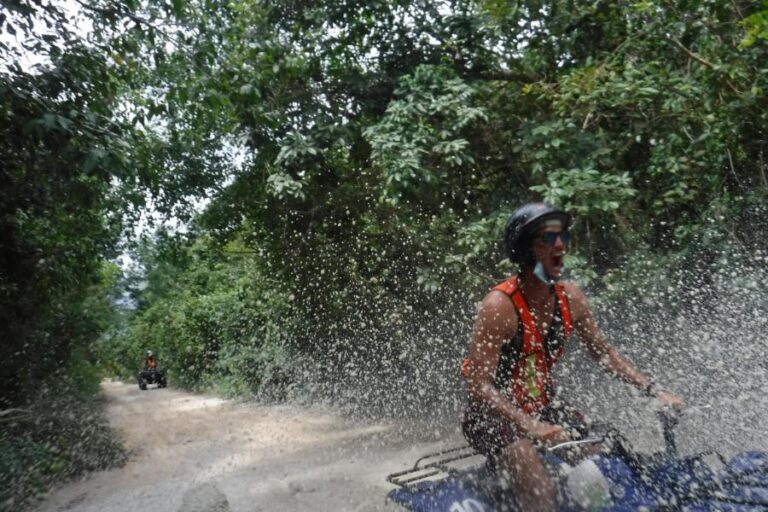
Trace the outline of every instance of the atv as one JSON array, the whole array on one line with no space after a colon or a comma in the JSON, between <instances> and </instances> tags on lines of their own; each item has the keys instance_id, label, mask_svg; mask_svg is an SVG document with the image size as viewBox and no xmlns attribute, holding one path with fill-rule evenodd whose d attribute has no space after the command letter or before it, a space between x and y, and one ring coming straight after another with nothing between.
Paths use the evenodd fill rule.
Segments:
<instances>
[{"instance_id":1,"label":"atv","mask_svg":"<svg viewBox=\"0 0 768 512\"><path fill-rule=\"evenodd\" d=\"M607 427L592 437L542 449L544 460L558 488L557 494L558 510L565 512L577 512L599 510L607 512L651 511L722 512L768 512L768 452L744 451L727 460L716 452L707 452L685 456L678 455L673 431L679 416L669 411L659 411L665 446L663 451L650 455L635 453L615 429ZM414 512L521 512L505 481L499 477L487 459L467 446L461 446L426 455L418 460L412 468L389 475L386 480L396 486L387 496L390 501ZM574 467L569 462L574 451L585 445L600 443L603 448L601 454L590 458ZM585 478L580 466L589 466L598 478Z\"/></svg>"},{"instance_id":2,"label":"atv","mask_svg":"<svg viewBox=\"0 0 768 512\"><path fill-rule=\"evenodd\" d=\"M157 384L157 388L163 388L167 386L167 382L165 372L162 368L148 368L146 367L138 373L138 384L140 390L146 390L148 384Z\"/></svg>"}]
</instances>

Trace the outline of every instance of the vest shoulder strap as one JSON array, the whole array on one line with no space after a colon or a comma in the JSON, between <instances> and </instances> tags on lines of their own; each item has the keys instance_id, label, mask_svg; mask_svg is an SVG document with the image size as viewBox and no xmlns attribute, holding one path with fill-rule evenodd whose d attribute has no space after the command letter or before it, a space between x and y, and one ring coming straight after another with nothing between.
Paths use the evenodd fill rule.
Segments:
<instances>
[{"instance_id":1,"label":"vest shoulder strap","mask_svg":"<svg viewBox=\"0 0 768 512\"><path fill-rule=\"evenodd\" d=\"M504 293L509 296L513 303L518 314L519 320L523 326L523 350L526 354L536 346L542 345L542 337L534 323L533 318L523 295L520 291L518 278L515 276L493 288Z\"/></svg>"},{"instance_id":2,"label":"vest shoulder strap","mask_svg":"<svg viewBox=\"0 0 768 512\"><path fill-rule=\"evenodd\" d=\"M518 277L514 276L492 288L493 290L502 292L511 297L519 290L519 283L517 278Z\"/></svg>"}]
</instances>

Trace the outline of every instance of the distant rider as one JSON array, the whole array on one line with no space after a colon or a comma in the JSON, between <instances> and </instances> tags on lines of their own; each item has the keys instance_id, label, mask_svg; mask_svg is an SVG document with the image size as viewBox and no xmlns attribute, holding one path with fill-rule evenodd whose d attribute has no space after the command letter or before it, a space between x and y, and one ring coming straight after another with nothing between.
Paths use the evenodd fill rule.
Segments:
<instances>
[{"instance_id":1,"label":"distant rider","mask_svg":"<svg viewBox=\"0 0 768 512\"><path fill-rule=\"evenodd\" d=\"M667 406L682 407L681 398L658 387L611 346L595 321L584 293L573 283L560 281L566 247L571 237L569 231L570 215L544 203L529 203L516 210L508 220L504 235L508 258L519 266L518 274L497 286L484 297L476 318L468 356L461 369L467 382L470 398L463 425L464 434L475 449L487 455L503 475L509 478L513 495L517 498L522 511L550 511L555 509L556 489L546 470L538 447L554 445L572 440L587 433L582 415L553 398L555 391L551 370L563 353L566 338L574 331L593 359L604 369Z\"/></svg>"},{"instance_id":2,"label":"distant rider","mask_svg":"<svg viewBox=\"0 0 768 512\"><path fill-rule=\"evenodd\" d=\"M157 361L154 355L153 351L149 350L146 351L145 364L145 368L148 369L156 369L157 367Z\"/></svg>"}]
</instances>

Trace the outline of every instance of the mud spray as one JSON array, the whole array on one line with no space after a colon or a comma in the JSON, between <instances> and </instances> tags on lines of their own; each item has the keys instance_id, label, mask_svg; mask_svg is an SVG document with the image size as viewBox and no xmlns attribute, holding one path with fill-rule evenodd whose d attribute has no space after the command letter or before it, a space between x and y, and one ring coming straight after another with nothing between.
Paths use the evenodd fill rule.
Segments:
<instances>
[{"instance_id":1,"label":"mud spray","mask_svg":"<svg viewBox=\"0 0 768 512\"><path fill-rule=\"evenodd\" d=\"M305 379L296 385L291 403L282 405L230 402L171 389L140 392L132 384L107 384L110 422L121 431L134 456L125 468L96 474L51 494L40 510L129 511L148 509L181 510L194 504L213 510L393 510L383 499L390 488L384 479L388 473L403 469L424 453L464 442L458 428L465 397L458 366L467 348L475 306L484 292L475 297L443 296L437 312L426 316L415 304L386 304L377 323L387 330L367 328L369 319L352 317L334 348L305 368ZM727 261L715 271L683 270L671 279L668 274L654 281L655 269L640 272L634 294L622 292L622 300L599 300L599 293L591 293L598 318L611 343L662 386L683 396L688 406L677 429L678 445L682 454L714 449L727 456L744 449L768 450L768 348L766 340L768 298L765 254L756 254L739 264ZM663 443L652 402L599 370L574 340L555 374L563 397L597 420L618 426L639 452L659 450Z\"/></svg>"}]
</instances>

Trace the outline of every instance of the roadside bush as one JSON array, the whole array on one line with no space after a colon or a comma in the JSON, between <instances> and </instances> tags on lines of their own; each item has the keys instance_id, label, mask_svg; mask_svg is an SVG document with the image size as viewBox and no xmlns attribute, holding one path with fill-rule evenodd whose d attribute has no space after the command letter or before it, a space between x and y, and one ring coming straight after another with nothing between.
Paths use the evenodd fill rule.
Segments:
<instances>
[{"instance_id":1,"label":"roadside bush","mask_svg":"<svg viewBox=\"0 0 768 512\"><path fill-rule=\"evenodd\" d=\"M145 305L139 305L127 330L102 343L102 350L125 379L133 380L143 361L143 354L150 349L156 352L161 366L167 370L170 384L193 389L214 389L227 396L260 395L281 396L292 381L299 356L292 351L289 342L294 326L299 324L300 314L292 303L292 295L280 288L280 283L265 270L263 260L252 254L229 256L216 250L203 240L187 249L188 258L184 264L167 271L176 275L173 285L162 289L163 294ZM149 290L162 277L156 269L146 275Z\"/></svg>"},{"instance_id":2,"label":"roadside bush","mask_svg":"<svg viewBox=\"0 0 768 512\"><path fill-rule=\"evenodd\" d=\"M24 405L0 411L0 483L0 510L18 512L33 505L38 496L56 484L90 471L122 465L126 459L126 452L107 425L102 412L102 404L96 395L86 393L79 379L87 374L92 377L91 369L80 367L56 386L50 385L51 392L42 391L35 399Z\"/></svg>"}]
</instances>

